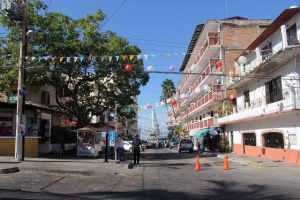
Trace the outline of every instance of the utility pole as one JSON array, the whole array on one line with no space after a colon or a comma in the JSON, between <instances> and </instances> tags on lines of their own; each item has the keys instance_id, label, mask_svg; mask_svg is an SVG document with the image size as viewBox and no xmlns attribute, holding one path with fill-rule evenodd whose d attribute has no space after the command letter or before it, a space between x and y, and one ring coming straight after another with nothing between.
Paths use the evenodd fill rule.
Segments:
<instances>
[{"instance_id":1,"label":"utility pole","mask_svg":"<svg viewBox=\"0 0 300 200\"><path fill-rule=\"evenodd\" d=\"M115 123L115 140L114 147L115 157L115 161L116 161L118 160L117 155L117 146L118 132L117 134L118 128L118 121L117 112L118 114L117 110L118 106L116 102L115 109L115 117L114 115Z\"/></svg>"},{"instance_id":2,"label":"utility pole","mask_svg":"<svg viewBox=\"0 0 300 200\"><path fill-rule=\"evenodd\" d=\"M21 14L22 19L21 28L22 35L20 43L20 48L18 78L17 100L17 104L16 123L16 129L15 150L15 160L19 161L23 161L24 160L24 156L25 130L25 122L26 118L24 114L25 113L24 104L25 91L23 90L24 82L24 68L25 54L26 32L26 0L23 0L23 5L21 6L22 12L22 16Z\"/></svg>"}]
</instances>

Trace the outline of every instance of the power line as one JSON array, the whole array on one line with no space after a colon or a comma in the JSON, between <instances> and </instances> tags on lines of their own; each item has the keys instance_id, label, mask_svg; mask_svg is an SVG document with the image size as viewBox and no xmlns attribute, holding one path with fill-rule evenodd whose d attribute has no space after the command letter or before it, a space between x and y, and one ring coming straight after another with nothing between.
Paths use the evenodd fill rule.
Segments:
<instances>
[{"instance_id":1,"label":"power line","mask_svg":"<svg viewBox=\"0 0 300 200\"><path fill-rule=\"evenodd\" d=\"M123 2L115 11L102 25L99 27L101 28L115 15L121 7L125 4L126 0L123 1Z\"/></svg>"},{"instance_id":2,"label":"power line","mask_svg":"<svg viewBox=\"0 0 300 200\"><path fill-rule=\"evenodd\" d=\"M48 12L48 10L51 4L52 0L50 0L48 5L47 8L46 12Z\"/></svg>"}]
</instances>

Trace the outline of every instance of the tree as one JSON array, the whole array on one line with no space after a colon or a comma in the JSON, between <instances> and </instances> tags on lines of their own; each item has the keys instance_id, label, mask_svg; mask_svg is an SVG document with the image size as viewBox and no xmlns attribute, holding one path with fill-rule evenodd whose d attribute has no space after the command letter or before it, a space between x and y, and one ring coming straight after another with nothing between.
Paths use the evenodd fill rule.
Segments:
<instances>
[{"instance_id":1,"label":"tree","mask_svg":"<svg viewBox=\"0 0 300 200\"><path fill-rule=\"evenodd\" d=\"M175 126L174 131L176 134L181 134L185 136L187 134L187 130L180 124L180 125Z\"/></svg>"},{"instance_id":2,"label":"tree","mask_svg":"<svg viewBox=\"0 0 300 200\"><path fill-rule=\"evenodd\" d=\"M140 94L140 86L146 85L149 80L149 74L143 70L143 61L134 56L140 54L141 50L137 46L129 44L127 40L110 31L100 32L101 24L105 20L105 15L101 10L97 10L95 14L89 14L82 18L74 19L59 12L45 12L47 6L39 0L28 0L27 11L27 21L28 29L34 29L36 33L35 37L27 40L27 57L32 58L26 60L26 86L34 87L45 86L53 86L55 93L56 105L51 105L52 108L64 113L65 117L77 119L77 127L82 127L89 123L93 115L99 116L109 108L115 108L116 101L118 105L118 111L129 106L133 106L137 103L131 98ZM13 67L5 71L1 70L0 90L8 94L15 93L17 86L17 76L19 53L19 45L18 41L21 31L20 26L13 22L2 12L0 19L3 27L9 29L6 38L0 39L2 45L0 63L1 66L8 65ZM119 119L125 121L125 118L129 119L135 117L135 111L129 112L119 112ZM129 63L132 67L132 72L125 71L124 68ZM120 55L119 59L115 56Z\"/></svg>"},{"instance_id":3,"label":"tree","mask_svg":"<svg viewBox=\"0 0 300 200\"><path fill-rule=\"evenodd\" d=\"M165 102L166 103L167 103L167 99L169 99L173 97L176 92L176 89L174 83L171 79L165 79L162 84L161 86L162 88L162 93L160 99L160 100ZM170 104L173 111L173 116L175 117L175 114L174 108L172 104ZM176 122L176 118L175 118L175 122Z\"/></svg>"}]
</instances>

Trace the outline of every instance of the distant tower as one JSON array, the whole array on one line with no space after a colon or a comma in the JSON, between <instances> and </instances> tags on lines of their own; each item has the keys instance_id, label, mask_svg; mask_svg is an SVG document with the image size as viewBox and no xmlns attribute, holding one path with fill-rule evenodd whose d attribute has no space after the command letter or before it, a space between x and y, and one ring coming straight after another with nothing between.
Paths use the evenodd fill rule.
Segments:
<instances>
[{"instance_id":1,"label":"distant tower","mask_svg":"<svg viewBox=\"0 0 300 200\"><path fill-rule=\"evenodd\" d=\"M160 136L160 132L159 125L155 112L154 108L152 111L152 124L153 134L157 135L158 138Z\"/></svg>"}]
</instances>

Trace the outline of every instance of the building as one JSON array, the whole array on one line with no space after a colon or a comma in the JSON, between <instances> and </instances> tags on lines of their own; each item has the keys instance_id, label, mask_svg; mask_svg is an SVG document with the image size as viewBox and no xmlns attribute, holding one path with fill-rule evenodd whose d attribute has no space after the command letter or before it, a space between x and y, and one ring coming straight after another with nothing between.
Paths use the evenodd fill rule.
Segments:
<instances>
[{"instance_id":1,"label":"building","mask_svg":"<svg viewBox=\"0 0 300 200\"><path fill-rule=\"evenodd\" d=\"M51 125L59 125L59 118L61 114L49 109L49 105L56 105L55 97L53 88L49 87L39 87L35 88L27 88L27 94L25 104L25 112L26 120L24 123L25 145L24 154L27 157L35 157L40 154L49 153L54 149L51 143ZM16 122L16 106L17 100L16 96L7 96L1 93L0 102L0 122L1 126L0 147L0 156L15 156L15 144ZM5 125L5 128L1 128Z\"/></svg>"},{"instance_id":2,"label":"building","mask_svg":"<svg viewBox=\"0 0 300 200\"><path fill-rule=\"evenodd\" d=\"M167 122L176 125L180 123L189 131L189 136L193 138L195 148L200 137L204 136L206 140L207 149L214 150L218 145L218 140L219 134L224 132L224 128L218 125L217 116L217 106L224 107L224 102L231 93L235 94L235 90L226 91L226 74L234 68L234 61L239 54L268 27L272 20L252 20L240 17L233 17L228 19L218 20L208 20L203 24L197 25L193 35L187 52L180 69L183 73L176 87L176 95L179 99L177 104L174 109L174 114L171 109L168 113L170 118Z\"/></svg>"},{"instance_id":3,"label":"building","mask_svg":"<svg viewBox=\"0 0 300 200\"><path fill-rule=\"evenodd\" d=\"M217 122L218 126L224 126L226 131L232 139L229 141L236 153L288 161L293 163L300 164L300 95L299 90L300 84L299 80L300 68L300 45L299 41L300 31L299 27L300 21L300 9L297 5L283 11L270 25L263 33L250 44L235 59L235 67L228 79L228 89L232 89L236 90L236 96L232 96L231 100L236 102L236 113L230 111L229 115L218 118Z\"/></svg>"}]
</instances>

